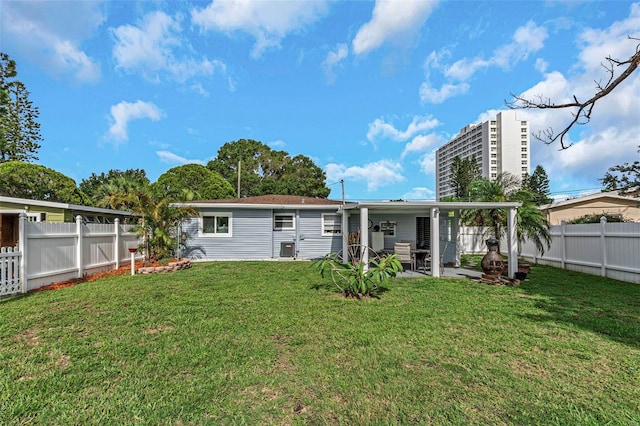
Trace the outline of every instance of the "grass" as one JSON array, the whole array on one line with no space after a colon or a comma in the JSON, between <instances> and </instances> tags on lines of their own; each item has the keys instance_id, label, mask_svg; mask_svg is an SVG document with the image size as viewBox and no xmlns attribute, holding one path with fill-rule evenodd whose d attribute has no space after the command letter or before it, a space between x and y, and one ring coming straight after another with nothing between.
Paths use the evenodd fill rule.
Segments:
<instances>
[{"instance_id":1,"label":"grass","mask_svg":"<svg viewBox=\"0 0 640 426\"><path fill-rule=\"evenodd\" d=\"M0 301L0 424L343 424L593 424L640 424L640 286L536 265L520 287L494 287L467 280L422 278L393 280L379 299L345 300L305 262L196 263L192 269L165 275L119 276L56 291L41 292Z\"/></svg>"}]
</instances>

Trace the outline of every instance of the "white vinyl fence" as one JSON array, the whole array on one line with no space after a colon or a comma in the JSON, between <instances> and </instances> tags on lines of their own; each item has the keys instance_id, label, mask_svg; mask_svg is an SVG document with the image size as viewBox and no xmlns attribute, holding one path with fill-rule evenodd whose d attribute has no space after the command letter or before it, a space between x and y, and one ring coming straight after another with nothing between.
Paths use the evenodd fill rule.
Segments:
<instances>
[{"instance_id":1,"label":"white vinyl fence","mask_svg":"<svg viewBox=\"0 0 640 426\"><path fill-rule=\"evenodd\" d=\"M5 295L32 290L56 282L74 278L80 278L88 274L118 268L124 264L130 264L131 260L130 248L137 248L139 244L138 237L132 230L134 225L121 225L117 218L114 224L84 224L79 216L74 223L28 222L26 215L20 214L19 248L7 249L3 248L0 259L0 295Z\"/></svg>"},{"instance_id":2,"label":"white vinyl fence","mask_svg":"<svg viewBox=\"0 0 640 426\"><path fill-rule=\"evenodd\" d=\"M552 243L550 249L545 249L544 255L537 250L534 243L527 241L521 245L520 256L533 263L544 264L560 268L567 269L629 282L640 283L640 223L627 222L623 223L608 223L604 220L598 224L564 224L551 226ZM460 238L461 251L468 253L485 253L487 249L484 243L487 237L483 236L482 228L472 227L461 227Z\"/></svg>"}]
</instances>

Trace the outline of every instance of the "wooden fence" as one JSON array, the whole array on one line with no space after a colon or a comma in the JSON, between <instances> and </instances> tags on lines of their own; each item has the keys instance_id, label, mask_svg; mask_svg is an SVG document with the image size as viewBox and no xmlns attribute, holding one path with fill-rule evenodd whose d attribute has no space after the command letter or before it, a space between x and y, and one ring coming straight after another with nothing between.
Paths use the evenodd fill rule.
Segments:
<instances>
[{"instance_id":1,"label":"wooden fence","mask_svg":"<svg viewBox=\"0 0 640 426\"><path fill-rule=\"evenodd\" d=\"M0 295L5 295L32 290L52 283L75 278L80 278L88 274L117 268L132 261L129 248L137 248L139 244L138 237L132 230L134 225L121 225L117 218L114 224L83 224L81 217L77 218L75 223L28 222L26 215L21 213L19 224L19 247L11 249L3 249L0 258L1 275L0 284Z\"/></svg>"},{"instance_id":2,"label":"wooden fence","mask_svg":"<svg viewBox=\"0 0 640 426\"><path fill-rule=\"evenodd\" d=\"M629 222L621 223L608 223L603 219L599 224L564 224L551 226L552 244L543 254L536 249L535 244L529 241L524 242L520 248L520 257L533 263L545 264L560 268L577 271L629 282L640 283L640 223ZM460 251L468 253L486 253L485 238L481 228L473 227L461 227L460 238ZM500 246L505 246L504 239Z\"/></svg>"}]
</instances>

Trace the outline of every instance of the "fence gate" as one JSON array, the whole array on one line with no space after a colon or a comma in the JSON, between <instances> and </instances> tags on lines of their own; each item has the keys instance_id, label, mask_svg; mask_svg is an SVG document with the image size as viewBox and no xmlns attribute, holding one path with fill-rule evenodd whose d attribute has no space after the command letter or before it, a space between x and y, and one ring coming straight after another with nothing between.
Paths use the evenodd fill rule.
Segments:
<instances>
[{"instance_id":1,"label":"fence gate","mask_svg":"<svg viewBox=\"0 0 640 426\"><path fill-rule=\"evenodd\" d=\"M21 292L20 267L20 260L21 254L17 248L9 247L2 247L0 250L0 297L2 296L14 294Z\"/></svg>"}]
</instances>

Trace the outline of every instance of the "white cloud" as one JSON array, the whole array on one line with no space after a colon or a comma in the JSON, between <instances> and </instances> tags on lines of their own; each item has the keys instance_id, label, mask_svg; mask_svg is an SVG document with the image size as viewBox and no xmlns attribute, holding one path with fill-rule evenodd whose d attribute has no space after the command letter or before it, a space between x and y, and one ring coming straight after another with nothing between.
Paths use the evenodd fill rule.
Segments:
<instances>
[{"instance_id":1,"label":"white cloud","mask_svg":"<svg viewBox=\"0 0 640 426\"><path fill-rule=\"evenodd\" d=\"M287 144L283 141L281 140L278 140L268 143L269 148L270 147L276 149L281 149L285 147L286 145Z\"/></svg>"},{"instance_id":2,"label":"white cloud","mask_svg":"<svg viewBox=\"0 0 640 426\"><path fill-rule=\"evenodd\" d=\"M401 182L405 180L401 173L403 169L401 164L388 160L381 160L376 162L367 164L363 166L354 166L348 167L342 164L330 164L326 165L325 170L328 181L339 181L342 179L358 182L366 182L368 191L370 192L382 187Z\"/></svg>"},{"instance_id":3,"label":"white cloud","mask_svg":"<svg viewBox=\"0 0 640 426\"><path fill-rule=\"evenodd\" d=\"M188 164L198 164L205 165L205 161L189 159L175 154L168 151L156 151L156 154L162 163L173 164L181 164L179 165Z\"/></svg>"},{"instance_id":4,"label":"white cloud","mask_svg":"<svg viewBox=\"0 0 640 426\"><path fill-rule=\"evenodd\" d=\"M72 75L74 80L81 83L94 82L100 79L100 66L98 60L90 57L81 48L82 42L91 36L103 24L105 17L101 10L102 2L96 1L91 2L61 1L50 2L38 1L1 1L0 23L3 37L24 54L33 62L38 64L54 75Z\"/></svg>"},{"instance_id":5,"label":"white cloud","mask_svg":"<svg viewBox=\"0 0 640 426\"><path fill-rule=\"evenodd\" d=\"M181 36L182 31L179 17L174 18L162 12L158 11L146 15L138 26L130 25L125 25L112 29L114 40L113 56L118 67L129 73L140 73L146 78L153 81L159 81L162 73L167 73L174 81L183 82L197 76L210 76L217 72L226 73L226 65L219 60L199 59L188 56L176 57L177 51L188 52L192 50L187 40Z\"/></svg>"},{"instance_id":6,"label":"white cloud","mask_svg":"<svg viewBox=\"0 0 640 426\"><path fill-rule=\"evenodd\" d=\"M441 103L452 97L467 93L470 87L467 82L477 71L494 66L504 70L509 70L517 63L528 59L530 55L542 49L548 34L546 29L530 21L525 25L518 28L514 33L512 42L504 45L495 50L490 58L486 59L481 57L469 58L463 58L449 65L444 64L443 60L452 54L448 49L444 49L440 52L431 52L425 60L424 66L425 72L425 80L421 85L419 91L420 98L423 103ZM434 87L431 81L431 75L432 70L440 71L447 81L439 88Z\"/></svg>"},{"instance_id":7,"label":"white cloud","mask_svg":"<svg viewBox=\"0 0 640 426\"><path fill-rule=\"evenodd\" d=\"M322 68L324 72L326 80L330 85L334 82L336 77L334 72L334 68L344 59L348 56L348 46L345 44L338 44L334 50L329 52L326 57L322 64Z\"/></svg>"},{"instance_id":8,"label":"white cloud","mask_svg":"<svg viewBox=\"0 0 640 426\"><path fill-rule=\"evenodd\" d=\"M309 1L271 1L249 0L219 0L211 2L205 9L193 9L191 14L192 22L206 30L214 30L226 33L232 33L236 31L245 32L255 38L255 44L251 54L255 58L260 57L268 48L279 47L282 40L289 34L302 30L322 17L328 12L327 2L323 0Z\"/></svg>"},{"instance_id":9,"label":"white cloud","mask_svg":"<svg viewBox=\"0 0 640 426\"><path fill-rule=\"evenodd\" d=\"M376 49L388 41L404 43L412 39L437 5L439 1L410 1L376 0L371 20L360 28L352 43L353 52L357 55L363 54Z\"/></svg>"},{"instance_id":10,"label":"white cloud","mask_svg":"<svg viewBox=\"0 0 640 426\"><path fill-rule=\"evenodd\" d=\"M414 187L411 191L406 193L401 196L401 199L406 200L435 200L435 191L429 188L425 187Z\"/></svg>"},{"instance_id":11,"label":"white cloud","mask_svg":"<svg viewBox=\"0 0 640 426\"><path fill-rule=\"evenodd\" d=\"M419 95L422 102L436 104L441 103L454 96L455 96L469 92L470 85L466 83L454 84L444 84L440 89L436 89L431 86L429 82L426 81L421 84L419 91Z\"/></svg>"},{"instance_id":12,"label":"white cloud","mask_svg":"<svg viewBox=\"0 0 640 426\"><path fill-rule=\"evenodd\" d=\"M415 137L408 143L406 145L401 155L402 159L406 158L408 154L420 153L424 152L433 147L441 145L443 141L438 135L434 134L427 135L419 135Z\"/></svg>"},{"instance_id":13,"label":"white cloud","mask_svg":"<svg viewBox=\"0 0 640 426\"><path fill-rule=\"evenodd\" d=\"M548 146L532 139L532 164L542 164L557 187L561 182L570 180L590 188L601 187L599 180L610 167L638 158L637 150L640 143L640 123L638 119L638 100L640 96L640 75L636 72L605 97L596 102L591 121L583 126L574 126L565 142L574 143L569 149L561 151L559 143ZM581 101L591 98L597 91L594 81L610 77L600 65L608 55L620 58L627 58L635 52L637 41L628 40L627 35L640 34L640 4L632 4L628 17L603 29L586 29L579 36L581 50L577 61L568 77L556 70L543 74L544 79L525 91L522 96L530 99L548 101L557 104L573 101L574 94ZM573 117L570 109L520 110L524 119L529 120L533 132L551 128L557 133L569 124Z\"/></svg>"},{"instance_id":14,"label":"white cloud","mask_svg":"<svg viewBox=\"0 0 640 426\"><path fill-rule=\"evenodd\" d=\"M420 160L420 169L423 174L428 175L435 175L435 151L431 151L431 152L424 155Z\"/></svg>"},{"instance_id":15,"label":"white cloud","mask_svg":"<svg viewBox=\"0 0 640 426\"><path fill-rule=\"evenodd\" d=\"M388 123L382 118L375 119L372 123L369 124L369 129L367 133L367 139L372 142L381 138L385 138L397 141L404 141L421 132L432 129L440 125L439 121L428 114L427 116L414 116L407 129L403 131L396 129L393 125Z\"/></svg>"},{"instance_id":16,"label":"white cloud","mask_svg":"<svg viewBox=\"0 0 640 426\"><path fill-rule=\"evenodd\" d=\"M108 138L118 142L124 142L128 140L128 125L130 121L141 119L149 119L153 121L158 121L164 117L164 114L155 104L138 100L134 104L124 101L112 106L110 110L111 114L111 120L113 123L110 127L108 133Z\"/></svg>"}]
</instances>

